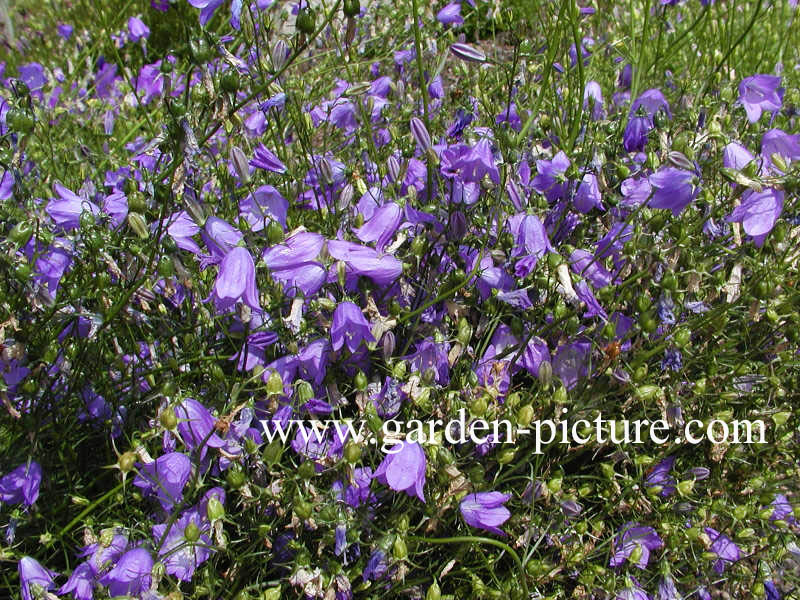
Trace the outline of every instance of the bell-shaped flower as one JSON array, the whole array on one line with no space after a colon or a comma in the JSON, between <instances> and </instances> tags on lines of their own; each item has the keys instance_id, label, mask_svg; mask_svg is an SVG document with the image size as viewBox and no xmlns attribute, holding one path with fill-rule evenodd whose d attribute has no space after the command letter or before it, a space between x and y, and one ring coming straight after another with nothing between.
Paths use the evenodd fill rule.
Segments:
<instances>
[{"instance_id":1,"label":"bell-shaped flower","mask_svg":"<svg viewBox=\"0 0 800 600\"><path fill-rule=\"evenodd\" d=\"M469 494L463 498L460 504L460 511L466 523L472 527L482 529L500 535L507 535L498 527L510 518L511 513L503 504L511 498L510 494L503 494L499 492L493 491L491 492L481 492Z\"/></svg>"},{"instance_id":2,"label":"bell-shaped flower","mask_svg":"<svg viewBox=\"0 0 800 600\"><path fill-rule=\"evenodd\" d=\"M726 219L727 222L740 222L748 235L752 236L756 247L762 247L768 233L772 230L781 214L783 208L784 192L773 188L768 188L760 192L748 191L741 202Z\"/></svg>"},{"instance_id":3,"label":"bell-shaped flower","mask_svg":"<svg viewBox=\"0 0 800 600\"><path fill-rule=\"evenodd\" d=\"M402 273L402 262L390 254L382 254L371 248L346 241L330 240L327 245L329 254L335 259L341 260L345 263L350 274L358 276L363 275L368 277L379 286L386 287L393 283Z\"/></svg>"},{"instance_id":4,"label":"bell-shaped flower","mask_svg":"<svg viewBox=\"0 0 800 600\"><path fill-rule=\"evenodd\" d=\"M185 446L191 450L203 446L200 454L201 460L205 455L208 448L221 448L226 444L215 432L216 420L204 405L192 398L186 398L175 407L174 411L178 421L178 432Z\"/></svg>"},{"instance_id":5,"label":"bell-shaped flower","mask_svg":"<svg viewBox=\"0 0 800 600\"><path fill-rule=\"evenodd\" d=\"M399 205L393 202L388 203L376 209L370 218L363 226L354 231L356 237L363 242L367 243L372 242L376 242L376 249L381 252L393 237L401 222L402 216L402 210Z\"/></svg>"},{"instance_id":6,"label":"bell-shaped flower","mask_svg":"<svg viewBox=\"0 0 800 600\"><path fill-rule=\"evenodd\" d=\"M649 561L650 553L663 547L664 543L652 527L640 526L635 523L627 523L621 530L614 542L614 553L609 562L610 566L615 567L622 565L633 553L636 549L640 548L640 555L636 565L639 569L645 569Z\"/></svg>"},{"instance_id":7,"label":"bell-shaped flower","mask_svg":"<svg viewBox=\"0 0 800 600\"><path fill-rule=\"evenodd\" d=\"M151 573L154 562L150 552L143 548L137 548L128 551L122 556L114 567L98 581L103 585L108 586L110 596L114 597L121 596L137 596L150 588L151 580Z\"/></svg>"},{"instance_id":8,"label":"bell-shaped flower","mask_svg":"<svg viewBox=\"0 0 800 600\"><path fill-rule=\"evenodd\" d=\"M211 296L214 300L218 311L224 311L240 300L254 310L261 310L256 283L255 265L252 257L247 249L237 246L227 254L220 265L219 272Z\"/></svg>"},{"instance_id":9,"label":"bell-shaped flower","mask_svg":"<svg viewBox=\"0 0 800 600\"><path fill-rule=\"evenodd\" d=\"M92 202L84 199L59 183L54 183L54 189L59 198L50 200L45 209L48 214L56 224L66 230L79 228L80 224L80 217L83 212L88 212L95 216L99 214L100 208Z\"/></svg>"},{"instance_id":10,"label":"bell-shaped flower","mask_svg":"<svg viewBox=\"0 0 800 600\"><path fill-rule=\"evenodd\" d=\"M0 478L0 502L11 504L17 504L22 503L29 507L38 499L40 486L42 478L42 470L40 464L34 461L30 461L22 464L6 475Z\"/></svg>"},{"instance_id":11,"label":"bell-shaped flower","mask_svg":"<svg viewBox=\"0 0 800 600\"><path fill-rule=\"evenodd\" d=\"M692 172L672 167L664 167L649 177L649 182L653 189L653 194L648 206L651 208L670 209L675 217L698 196L699 190L692 182L695 176Z\"/></svg>"},{"instance_id":12,"label":"bell-shaped flower","mask_svg":"<svg viewBox=\"0 0 800 600\"><path fill-rule=\"evenodd\" d=\"M395 450L386 456L374 473L373 477L383 484L388 486L395 491L404 492L410 496L415 496L425 503L424 490L427 461L422 447L416 442L403 441L399 450Z\"/></svg>"},{"instance_id":13,"label":"bell-shaped flower","mask_svg":"<svg viewBox=\"0 0 800 600\"><path fill-rule=\"evenodd\" d=\"M710 527L705 527L704 530L711 541L710 551L716 554L718 558L713 565L714 571L718 574L722 574L727 565L738 561L741 557L741 552L738 546L729 538L725 535Z\"/></svg>"},{"instance_id":14,"label":"bell-shaped flower","mask_svg":"<svg viewBox=\"0 0 800 600\"><path fill-rule=\"evenodd\" d=\"M784 88L780 88L781 77L762 74L756 74L742 80L739 85L739 101L744 107L748 120L752 123L757 122L764 111L774 112L781 108Z\"/></svg>"},{"instance_id":15,"label":"bell-shaped flower","mask_svg":"<svg viewBox=\"0 0 800 600\"><path fill-rule=\"evenodd\" d=\"M263 185L242 199L239 204L240 214L246 221L253 232L264 230L265 224L273 220L278 222L285 231L287 225L286 221L289 203L272 185Z\"/></svg>"},{"instance_id":16,"label":"bell-shaped flower","mask_svg":"<svg viewBox=\"0 0 800 600\"><path fill-rule=\"evenodd\" d=\"M271 246L264 251L262 258L269 269L273 279L282 283L286 294L291 297L300 291L307 297L316 293L326 281L327 273L323 266L316 260L324 244L324 238L319 234L308 232L300 232L286 239L284 243Z\"/></svg>"},{"instance_id":17,"label":"bell-shaped flower","mask_svg":"<svg viewBox=\"0 0 800 600\"><path fill-rule=\"evenodd\" d=\"M339 304L335 309L330 334L333 350L338 352L345 344L351 353L356 351L363 341L368 343L376 341L371 332L371 326L357 305L348 301Z\"/></svg>"},{"instance_id":18,"label":"bell-shaped flower","mask_svg":"<svg viewBox=\"0 0 800 600\"><path fill-rule=\"evenodd\" d=\"M18 569L22 600L32 600L43 596L42 591L52 590L55 586L53 580L59 574L44 567L31 557L26 556L21 558L18 564Z\"/></svg>"},{"instance_id":19,"label":"bell-shaped flower","mask_svg":"<svg viewBox=\"0 0 800 600\"><path fill-rule=\"evenodd\" d=\"M182 453L173 452L163 455L152 462L138 466L138 473L134 481L134 485L142 489L144 494L156 497L164 509L168 511L178 502L182 499L183 490L191 475L191 460Z\"/></svg>"}]
</instances>

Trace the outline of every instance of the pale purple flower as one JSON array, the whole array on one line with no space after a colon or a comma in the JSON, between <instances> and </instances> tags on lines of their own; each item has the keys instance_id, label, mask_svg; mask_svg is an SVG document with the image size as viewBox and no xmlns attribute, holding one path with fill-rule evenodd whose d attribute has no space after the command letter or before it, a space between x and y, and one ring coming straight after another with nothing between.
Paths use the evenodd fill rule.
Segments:
<instances>
[{"instance_id":1,"label":"pale purple flower","mask_svg":"<svg viewBox=\"0 0 800 600\"><path fill-rule=\"evenodd\" d=\"M384 287L388 286L396 280L402 273L402 263L392 255L382 254L371 248L346 241L330 240L328 244L328 252L334 259L341 260L346 263L348 273L357 276L363 275L369 277L378 285Z\"/></svg>"},{"instance_id":2,"label":"pale purple flower","mask_svg":"<svg viewBox=\"0 0 800 600\"><path fill-rule=\"evenodd\" d=\"M286 173L287 169L280 159L272 152L261 143L255 148L254 158L250 161L250 165L272 172L280 174Z\"/></svg>"},{"instance_id":3,"label":"pale purple flower","mask_svg":"<svg viewBox=\"0 0 800 600\"><path fill-rule=\"evenodd\" d=\"M389 202L375 210L367 222L362 226L354 230L356 237L363 242L367 243L372 242L376 242L376 249L381 252L392 239L402 220L402 210L399 205L394 202Z\"/></svg>"},{"instance_id":4,"label":"pale purple flower","mask_svg":"<svg viewBox=\"0 0 800 600\"><path fill-rule=\"evenodd\" d=\"M129 40L135 43L142 39L147 39L150 34L150 30L142 20L137 17L130 17L128 21Z\"/></svg>"},{"instance_id":5,"label":"pale purple flower","mask_svg":"<svg viewBox=\"0 0 800 600\"><path fill-rule=\"evenodd\" d=\"M675 491L675 479L670 474L675 462L675 457L671 456L662 460L650 470L645 480L645 486L649 488L657 485L663 487L660 494L663 498L672 495Z\"/></svg>"},{"instance_id":6,"label":"pale purple flower","mask_svg":"<svg viewBox=\"0 0 800 600\"><path fill-rule=\"evenodd\" d=\"M621 530L614 542L614 553L609 562L610 567L616 567L625 563L637 547L641 549L641 555L636 565L639 569L645 569L649 561L650 553L663 547L664 543L652 527L640 526L635 523L627 523Z\"/></svg>"},{"instance_id":7,"label":"pale purple flower","mask_svg":"<svg viewBox=\"0 0 800 600\"><path fill-rule=\"evenodd\" d=\"M59 574L44 567L31 557L26 556L21 558L18 564L18 570L22 600L33 600L41 597L40 590L51 590L55 588L54 580Z\"/></svg>"},{"instance_id":8,"label":"pale purple flower","mask_svg":"<svg viewBox=\"0 0 800 600\"><path fill-rule=\"evenodd\" d=\"M295 296L298 290L307 297L316 293L326 281L327 273L323 265L315 260L318 256L324 244L324 239L320 234L309 232L300 232L286 239L284 243L269 247L264 251L262 258L269 269L273 279L283 284L285 293L289 296Z\"/></svg>"},{"instance_id":9,"label":"pale purple flower","mask_svg":"<svg viewBox=\"0 0 800 600\"><path fill-rule=\"evenodd\" d=\"M42 469L38 462L30 461L20 465L0 479L0 502L11 504L23 504L30 507L38 499L42 475Z\"/></svg>"},{"instance_id":10,"label":"pale purple flower","mask_svg":"<svg viewBox=\"0 0 800 600\"><path fill-rule=\"evenodd\" d=\"M438 12L436 17L438 21L444 25L461 25L465 22L461 14L461 4L458 2L452 2L448 4Z\"/></svg>"},{"instance_id":11,"label":"pale purple flower","mask_svg":"<svg viewBox=\"0 0 800 600\"><path fill-rule=\"evenodd\" d=\"M511 495L493 491L472 493L465 496L460 503L460 511L466 523L472 527L482 529L500 535L507 535L498 527L509 519L511 515L510 511L503 505L510 499Z\"/></svg>"},{"instance_id":12,"label":"pale purple flower","mask_svg":"<svg viewBox=\"0 0 800 600\"><path fill-rule=\"evenodd\" d=\"M415 496L424 503L424 490L427 461L422 447L417 442L401 441L399 451L393 448L393 453L387 455L378 467L373 475L378 481L396 491L403 492L410 496Z\"/></svg>"},{"instance_id":13,"label":"pale purple flower","mask_svg":"<svg viewBox=\"0 0 800 600\"><path fill-rule=\"evenodd\" d=\"M566 171L570 167L571 163L567 156L563 151L559 151L551 160L537 160L536 164L538 173L532 182L533 189L540 193L545 195L548 201L552 202L563 197L566 192L567 186Z\"/></svg>"},{"instance_id":14,"label":"pale purple flower","mask_svg":"<svg viewBox=\"0 0 800 600\"><path fill-rule=\"evenodd\" d=\"M632 585L617 593L615 600L651 600L649 595L642 589L634 585Z\"/></svg>"},{"instance_id":15,"label":"pale purple flower","mask_svg":"<svg viewBox=\"0 0 800 600\"><path fill-rule=\"evenodd\" d=\"M338 305L334 313L330 334L333 350L338 352L345 344L351 353L356 351L363 341L369 343L376 341L371 332L370 324L364 316L360 308L352 302L346 301Z\"/></svg>"},{"instance_id":16,"label":"pale purple flower","mask_svg":"<svg viewBox=\"0 0 800 600\"><path fill-rule=\"evenodd\" d=\"M208 448L219 448L224 447L225 443L215 432L216 420L205 406L193 398L186 398L173 409L178 421L177 430L184 444L188 449L193 450L203 445L200 456L201 460L205 455Z\"/></svg>"},{"instance_id":17,"label":"pale purple flower","mask_svg":"<svg viewBox=\"0 0 800 600\"><path fill-rule=\"evenodd\" d=\"M177 452L173 452L161 456L151 463L143 464L138 467L138 473L134 481L134 485L142 489L145 495L155 496L166 511L170 510L174 505L182 499L183 489L188 481L191 473L191 460L183 454Z\"/></svg>"},{"instance_id":18,"label":"pale purple flower","mask_svg":"<svg viewBox=\"0 0 800 600\"><path fill-rule=\"evenodd\" d=\"M99 214L100 210L98 206L91 201L85 200L70 190L59 183L55 183L54 188L59 199L52 199L47 205L45 210L55 223L66 230L78 228L80 224L80 216L85 211L90 213L95 216Z\"/></svg>"},{"instance_id":19,"label":"pale purple flower","mask_svg":"<svg viewBox=\"0 0 800 600\"><path fill-rule=\"evenodd\" d=\"M655 597L655 600L682 600L683 596L678 591L674 581L671 575L665 574L659 581Z\"/></svg>"},{"instance_id":20,"label":"pale purple flower","mask_svg":"<svg viewBox=\"0 0 800 600\"><path fill-rule=\"evenodd\" d=\"M220 265L219 272L210 298L214 298L216 306L219 311L224 311L235 303L241 301L252 309L260 311L261 310L255 278L255 266L252 257L247 249L237 246L227 254Z\"/></svg>"},{"instance_id":21,"label":"pale purple flower","mask_svg":"<svg viewBox=\"0 0 800 600\"><path fill-rule=\"evenodd\" d=\"M128 595L137 596L150 588L152 567L154 562L150 552L143 548L138 548L127 551L112 569L98 581L103 585L108 586L111 597Z\"/></svg>"},{"instance_id":22,"label":"pale purple flower","mask_svg":"<svg viewBox=\"0 0 800 600\"><path fill-rule=\"evenodd\" d=\"M760 192L752 190L747 192L740 203L726 219L727 222L738 222L742 223L744 230L748 235L752 236L757 247L761 247L766 239L766 235L771 231L781 214L783 208L784 192L773 188L768 188Z\"/></svg>"},{"instance_id":23,"label":"pale purple flower","mask_svg":"<svg viewBox=\"0 0 800 600\"><path fill-rule=\"evenodd\" d=\"M160 541L165 539L159 551L159 557L166 567L166 573L174 576L179 580L187 582L191 580L196 568L210 558L211 554L210 524L204 514L194 510L188 510L181 517L171 524L167 533L167 524L157 524L152 527L152 534L154 539ZM200 538L193 542L188 541L185 537L185 530L191 524L195 525L200 532Z\"/></svg>"},{"instance_id":24,"label":"pale purple flower","mask_svg":"<svg viewBox=\"0 0 800 600\"><path fill-rule=\"evenodd\" d=\"M781 156L787 164L800 159L800 134L789 134L779 129L771 129L762 135L761 148L761 154L766 165L770 166L775 170L780 171L775 165L772 159L773 153Z\"/></svg>"},{"instance_id":25,"label":"pale purple flower","mask_svg":"<svg viewBox=\"0 0 800 600\"><path fill-rule=\"evenodd\" d=\"M270 185L263 185L244 197L239 204L240 214L247 222L253 232L263 231L266 222L277 221L285 231L287 224L286 220L289 204L287 200L280 194L276 188Z\"/></svg>"},{"instance_id":26,"label":"pale purple flower","mask_svg":"<svg viewBox=\"0 0 800 600\"><path fill-rule=\"evenodd\" d=\"M742 170L751 162L755 160L755 156L745 147L737 142L732 142L723 147L723 167L730 168L737 170Z\"/></svg>"},{"instance_id":27,"label":"pale purple flower","mask_svg":"<svg viewBox=\"0 0 800 600\"><path fill-rule=\"evenodd\" d=\"M699 190L694 184L695 175L691 172L673 167L663 167L649 177L649 182L653 189L653 194L648 206L651 208L670 209L675 217L697 197Z\"/></svg>"},{"instance_id":28,"label":"pale purple flower","mask_svg":"<svg viewBox=\"0 0 800 600\"><path fill-rule=\"evenodd\" d=\"M61 595L70 594L77 600L93 600L96 575L88 561L80 564L74 569L67 582L56 592Z\"/></svg>"},{"instance_id":29,"label":"pale purple flower","mask_svg":"<svg viewBox=\"0 0 800 600\"><path fill-rule=\"evenodd\" d=\"M597 177L591 173L586 173L579 185L573 201L574 206L577 211L585 214L590 212L593 208L604 209L598 183Z\"/></svg>"},{"instance_id":30,"label":"pale purple flower","mask_svg":"<svg viewBox=\"0 0 800 600\"><path fill-rule=\"evenodd\" d=\"M584 110L588 110L591 104L591 116L594 121L603 119L605 115L604 106L604 101L600 85L595 81L588 81L585 87L583 99L583 106Z\"/></svg>"},{"instance_id":31,"label":"pale purple flower","mask_svg":"<svg viewBox=\"0 0 800 600\"><path fill-rule=\"evenodd\" d=\"M718 557L713 566L714 571L719 574L723 573L727 564L737 562L741 557L741 552L738 546L729 538L725 535L710 527L705 527L704 530L709 537L712 543L710 548L711 552L714 552Z\"/></svg>"},{"instance_id":32,"label":"pale purple flower","mask_svg":"<svg viewBox=\"0 0 800 600\"><path fill-rule=\"evenodd\" d=\"M758 74L743 79L739 85L739 101L743 106L746 112L748 120L752 123L757 122L764 111L774 112L781 108L784 88L780 88L781 77L762 74Z\"/></svg>"}]
</instances>

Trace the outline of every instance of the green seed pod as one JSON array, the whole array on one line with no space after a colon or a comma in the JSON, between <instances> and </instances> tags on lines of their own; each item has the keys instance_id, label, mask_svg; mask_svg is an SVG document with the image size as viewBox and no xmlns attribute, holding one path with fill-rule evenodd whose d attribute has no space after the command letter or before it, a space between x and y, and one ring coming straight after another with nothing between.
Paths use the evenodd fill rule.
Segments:
<instances>
[{"instance_id":1,"label":"green seed pod","mask_svg":"<svg viewBox=\"0 0 800 600\"><path fill-rule=\"evenodd\" d=\"M533 418L534 414L534 410L532 406L528 404L520 408L521 409L517 412L516 421L519 427L523 428L527 428L530 424Z\"/></svg>"},{"instance_id":2,"label":"green seed pod","mask_svg":"<svg viewBox=\"0 0 800 600\"><path fill-rule=\"evenodd\" d=\"M126 473L130 472L134 468L137 457L136 453L129 451L124 453L119 457L118 462L119 468L122 473Z\"/></svg>"},{"instance_id":3,"label":"green seed pod","mask_svg":"<svg viewBox=\"0 0 800 600\"><path fill-rule=\"evenodd\" d=\"M512 463L516 455L516 448L505 448L498 453L497 458L497 462L502 465Z\"/></svg>"},{"instance_id":4,"label":"green seed pod","mask_svg":"<svg viewBox=\"0 0 800 600\"><path fill-rule=\"evenodd\" d=\"M226 476L226 480L230 487L235 490L241 488L245 484L246 480L246 476L244 472L239 468L235 467L231 467L228 471Z\"/></svg>"},{"instance_id":5,"label":"green seed pod","mask_svg":"<svg viewBox=\"0 0 800 600\"><path fill-rule=\"evenodd\" d=\"M408 553L407 546L405 542L402 538L398 536L395 539L392 549L392 554L395 559L399 560L403 560L408 557Z\"/></svg>"},{"instance_id":6,"label":"green seed pod","mask_svg":"<svg viewBox=\"0 0 800 600\"><path fill-rule=\"evenodd\" d=\"M362 450L361 446L351 440L346 443L344 450L344 457L347 462L351 464L354 464L360 460L362 454Z\"/></svg>"},{"instance_id":7,"label":"green seed pod","mask_svg":"<svg viewBox=\"0 0 800 600\"><path fill-rule=\"evenodd\" d=\"M148 238L150 234L148 228L146 219L142 214L134 212L130 212L127 217L127 221L129 226L134 233L136 233L139 238L144 239ZM81 216L82 226L83 224L83 215L87 214L91 215L91 213L85 212ZM94 221L94 217L92 216L92 224Z\"/></svg>"},{"instance_id":8,"label":"green seed pod","mask_svg":"<svg viewBox=\"0 0 800 600\"><path fill-rule=\"evenodd\" d=\"M313 478L316 474L315 466L313 461L306 460L299 466L298 470L298 474L301 478L305 480L309 480Z\"/></svg>"},{"instance_id":9,"label":"green seed pod","mask_svg":"<svg viewBox=\"0 0 800 600\"><path fill-rule=\"evenodd\" d=\"M207 507L207 516L210 521L215 521L224 517L225 514L225 510L223 505L216 497L212 497L208 502Z\"/></svg>"},{"instance_id":10,"label":"green seed pod","mask_svg":"<svg viewBox=\"0 0 800 600\"><path fill-rule=\"evenodd\" d=\"M167 278L173 276L175 271L173 262L171 256L164 255L160 257L158 264L158 272L161 277Z\"/></svg>"},{"instance_id":11,"label":"green seed pod","mask_svg":"<svg viewBox=\"0 0 800 600\"><path fill-rule=\"evenodd\" d=\"M343 13L346 17L353 18L359 16L361 10L360 1L358 0L344 0L343 7Z\"/></svg>"},{"instance_id":12,"label":"green seed pod","mask_svg":"<svg viewBox=\"0 0 800 600\"><path fill-rule=\"evenodd\" d=\"M316 18L314 12L309 8L303 7L305 8L300 9L296 17L296 28L299 32L307 35L312 34L315 30L315 22Z\"/></svg>"},{"instance_id":13,"label":"green seed pod","mask_svg":"<svg viewBox=\"0 0 800 600\"><path fill-rule=\"evenodd\" d=\"M186 527L184 531L184 537L188 542L192 543L198 541L201 533L199 528L194 522L190 522Z\"/></svg>"},{"instance_id":14,"label":"green seed pod","mask_svg":"<svg viewBox=\"0 0 800 600\"><path fill-rule=\"evenodd\" d=\"M313 511L313 507L310 502L305 501L302 497L298 496L295 499L293 503L293 509L296 515L302 520L308 519L311 515Z\"/></svg>"},{"instance_id":15,"label":"green seed pod","mask_svg":"<svg viewBox=\"0 0 800 600\"><path fill-rule=\"evenodd\" d=\"M425 600L441 600L441 591L439 585L435 579L432 584L428 589L426 593Z\"/></svg>"},{"instance_id":16,"label":"green seed pod","mask_svg":"<svg viewBox=\"0 0 800 600\"><path fill-rule=\"evenodd\" d=\"M266 386L266 390L268 395L282 395L284 391L283 381L280 375L277 371L272 371L267 381Z\"/></svg>"},{"instance_id":17,"label":"green seed pod","mask_svg":"<svg viewBox=\"0 0 800 600\"><path fill-rule=\"evenodd\" d=\"M178 420L174 412L171 408L167 407L166 409L162 410L159 416L159 420L162 427L167 430L173 431L177 426Z\"/></svg>"},{"instance_id":18,"label":"green seed pod","mask_svg":"<svg viewBox=\"0 0 800 600\"><path fill-rule=\"evenodd\" d=\"M26 245L32 236L33 234L33 226L29 221L25 220L26 221L21 221L16 224L9 233L8 238L15 246L20 247Z\"/></svg>"},{"instance_id":19,"label":"green seed pod","mask_svg":"<svg viewBox=\"0 0 800 600\"><path fill-rule=\"evenodd\" d=\"M240 78L238 73L234 68L225 72L220 79L220 88L227 93L234 94L239 90L240 84Z\"/></svg>"},{"instance_id":20,"label":"green seed pod","mask_svg":"<svg viewBox=\"0 0 800 600\"><path fill-rule=\"evenodd\" d=\"M267 227L266 231L267 233L267 238L270 244L278 244L284 241L285 237L283 228L279 222L272 220Z\"/></svg>"}]
</instances>

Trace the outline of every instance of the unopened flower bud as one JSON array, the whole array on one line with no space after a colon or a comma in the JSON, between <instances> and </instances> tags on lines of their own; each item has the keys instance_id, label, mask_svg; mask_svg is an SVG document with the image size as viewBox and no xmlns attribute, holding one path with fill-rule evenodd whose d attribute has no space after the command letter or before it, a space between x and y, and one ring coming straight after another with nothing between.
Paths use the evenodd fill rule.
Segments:
<instances>
[{"instance_id":1,"label":"unopened flower bud","mask_svg":"<svg viewBox=\"0 0 800 600\"><path fill-rule=\"evenodd\" d=\"M243 151L238 146L232 146L230 150L229 157L238 176L243 184L247 184L250 180L249 163Z\"/></svg>"},{"instance_id":2,"label":"unopened flower bud","mask_svg":"<svg viewBox=\"0 0 800 600\"><path fill-rule=\"evenodd\" d=\"M134 212L130 212L127 217L127 221L129 226L141 239L145 239L150 235L148 229L145 217L139 213Z\"/></svg>"},{"instance_id":3,"label":"unopened flower bud","mask_svg":"<svg viewBox=\"0 0 800 600\"><path fill-rule=\"evenodd\" d=\"M223 505L217 498L213 497L208 501L207 508L207 515L210 521L214 521L223 517L224 517L225 511Z\"/></svg>"},{"instance_id":4,"label":"unopened flower bud","mask_svg":"<svg viewBox=\"0 0 800 600\"><path fill-rule=\"evenodd\" d=\"M486 61L486 56L482 51L466 43L456 43L450 46L450 51L457 57L465 61L482 63Z\"/></svg>"},{"instance_id":5,"label":"unopened flower bud","mask_svg":"<svg viewBox=\"0 0 800 600\"><path fill-rule=\"evenodd\" d=\"M431 147L431 138L424 123L417 117L412 117L410 124L411 133L415 141L422 152L427 152Z\"/></svg>"},{"instance_id":6,"label":"unopened flower bud","mask_svg":"<svg viewBox=\"0 0 800 600\"><path fill-rule=\"evenodd\" d=\"M283 394L283 382L281 376L276 371L272 371L267 381L266 386L267 393L270 395L279 395Z\"/></svg>"}]
</instances>

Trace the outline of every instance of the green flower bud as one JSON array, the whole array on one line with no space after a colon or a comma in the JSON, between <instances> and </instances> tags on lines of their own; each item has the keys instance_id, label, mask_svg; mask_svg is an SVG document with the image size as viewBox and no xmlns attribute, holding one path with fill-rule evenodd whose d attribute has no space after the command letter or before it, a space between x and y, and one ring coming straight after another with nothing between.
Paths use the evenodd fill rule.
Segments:
<instances>
[{"instance_id":1,"label":"green flower bud","mask_svg":"<svg viewBox=\"0 0 800 600\"><path fill-rule=\"evenodd\" d=\"M362 454L362 450L361 446L351 440L346 443L344 450L344 457L347 462L351 464L354 464L360 460Z\"/></svg>"},{"instance_id":2,"label":"green flower bud","mask_svg":"<svg viewBox=\"0 0 800 600\"><path fill-rule=\"evenodd\" d=\"M519 427L523 428L527 428L530 424L533 418L534 414L534 408L530 405L526 405L521 407L517 413L516 420Z\"/></svg>"},{"instance_id":3,"label":"green flower bud","mask_svg":"<svg viewBox=\"0 0 800 600\"><path fill-rule=\"evenodd\" d=\"M284 390L283 383L282 379L280 375L277 371L272 371L267 381L266 386L266 390L268 395L282 395Z\"/></svg>"},{"instance_id":4,"label":"green flower bud","mask_svg":"<svg viewBox=\"0 0 800 600\"><path fill-rule=\"evenodd\" d=\"M118 464L119 468L122 473L128 473L134 468L137 457L136 453L129 451L124 453L120 456L118 460Z\"/></svg>"},{"instance_id":5,"label":"green flower bud","mask_svg":"<svg viewBox=\"0 0 800 600\"><path fill-rule=\"evenodd\" d=\"M407 546L405 542L402 538L398 536L395 539L392 549L392 554L394 558L398 560L402 560L406 558L408 554Z\"/></svg>"},{"instance_id":6,"label":"green flower bud","mask_svg":"<svg viewBox=\"0 0 800 600\"><path fill-rule=\"evenodd\" d=\"M169 406L159 413L159 419L161 426L165 429L170 431L174 430L177 426L178 420L173 410Z\"/></svg>"}]
</instances>

